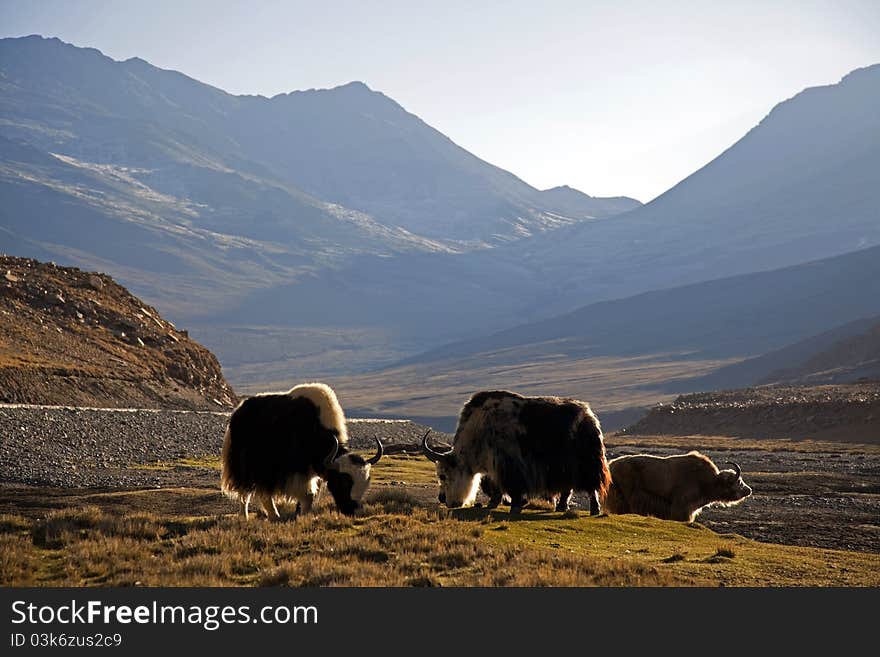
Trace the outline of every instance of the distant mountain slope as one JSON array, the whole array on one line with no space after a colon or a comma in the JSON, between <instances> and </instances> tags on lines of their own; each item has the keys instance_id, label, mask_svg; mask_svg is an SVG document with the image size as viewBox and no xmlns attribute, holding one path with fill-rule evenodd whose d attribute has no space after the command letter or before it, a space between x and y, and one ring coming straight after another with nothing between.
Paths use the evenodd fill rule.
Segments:
<instances>
[{"instance_id":1,"label":"distant mountain slope","mask_svg":"<svg viewBox=\"0 0 880 657\"><path fill-rule=\"evenodd\" d=\"M225 379L215 356L165 319L153 308L134 296L106 275L22 258L0 255L0 402L84 406L228 410L238 398Z\"/></svg>"},{"instance_id":2,"label":"distant mountain slope","mask_svg":"<svg viewBox=\"0 0 880 657\"><path fill-rule=\"evenodd\" d=\"M808 384L849 383L864 379L880 379L880 317L875 316L848 322L781 348L719 369L706 376L688 381L687 388L706 390L733 388L763 384Z\"/></svg>"},{"instance_id":3,"label":"distant mountain slope","mask_svg":"<svg viewBox=\"0 0 880 657\"><path fill-rule=\"evenodd\" d=\"M750 356L783 346L852 320L880 312L880 295L873 294L873 287L880 278L880 246L844 255L772 271L755 273L651 292L623 299L596 303L563 315L506 330L482 338L451 344L408 359L404 364L425 363L453 358L468 362L472 368L481 355L506 351L511 359L529 359L540 353L554 353L568 357L651 354L670 352L686 352L702 357Z\"/></svg>"},{"instance_id":4,"label":"distant mountain slope","mask_svg":"<svg viewBox=\"0 0 880 657\"><path fill-rule=\"evenodd\" d=\"M779 382L802 384L812 384L850 382L865 379L880 381L880 318L874 317L863 332L836 340L827 348L814 354L796 365L782 368L773 371L764 378L762 383Z\"/></svg>"},{"instance_id":5,"label":"distant mountain slope","mask_svg":"<svg viewBox=\"0 0 880 657\"><path fill-rule=\"evenodd\" d=\"M551 394L587 399L612 429L632 420L634 415L677 394L751 384L758 377L753 370L744 384L732 377L747 359L791 344L854 319L880 314L880 297L872 292L880 274L880 246L840 256L773 271L755 273L646 293L623 299L592 304L567 314L439 348L369 372L333 377L360 414L436 417L434 422L450 431L460 406L477 389L509 388L526 394ZM266 363L264 373L273 374L272 363Z\"/></svg>"},{"instance_id":6,"label":"distant mountain slope","mask_svg":"<svg viewBox=\"0 0 880 657\"><path fill-rule=\"evenodd\" d=\"M759 125L707 165L647 205L602 221L577 224L497 248L467 255L410 253L403 258L361 260L333 272L320 272L307 286L283 286L262 296L287 301L273 306L250 297L234 314L284 322L295 307L300 314L323 311L327 294L344 301L339 305L375 327L391 319L408 334L452 341L554 316L591 303L759 271L767 271L839 255L880 244L880 112L880 64L853 71L836 84L808 89L776 106ZM564 189L545 191L568 198ZM787 342L775 342L777 347L807 335L800 333ZM312 297L315 289L326 291L315 301Z\"/></svg>"}]
</instances>

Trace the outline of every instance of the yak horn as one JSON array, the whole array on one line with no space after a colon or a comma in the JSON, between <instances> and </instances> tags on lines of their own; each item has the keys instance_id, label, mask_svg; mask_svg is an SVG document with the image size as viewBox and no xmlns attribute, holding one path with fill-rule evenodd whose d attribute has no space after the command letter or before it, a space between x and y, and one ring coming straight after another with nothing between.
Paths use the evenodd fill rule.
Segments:
<instances>
[{"instance_id":1,"label":"yak horn","mask_svg":"<svg viewBox=\"0 0 880 657\"><path fill-rule=\"evenodd\" d=\"M434 450L428 445L427 438L430 432L430 428L423 437L422 442L422 447L428 459L436 463L437 462L445 459L450 455L452 450L445 453L438 452Z\"/></svg>"},{"instance_id":2,"label":"yak horn","mask_svg":"<svg viewBox=\"0 0 880 657\"><path fill-rule=\"evenodd\" d=\"M379 439L374 437L377 444L377 451L375 455L371 458L365 462L369 464L374 464L378 462L382 456L384 452L382 443Z\"/></svg>"},{"instance_id":3,"label":"yak horn","mask_svg":"<svg viewBox=\"0 0 880 657\"><path fill-rule=\"evenodd\" d=\"M741 469L739 465L735 462L730 462L734 467L737 477L741 478Z\"/></svg>"},{"instance_id":4,"label":"yak horn","mask_svg":"<svg viewBox=\"0 0 880 657\"><path fill-rule=\"evenodd\" d=\"M338 440L334 435L334 447L328 455L324 460L324 466L329 468L335 459L339 449L339 444Z\"/></svg>"}]
</instances>

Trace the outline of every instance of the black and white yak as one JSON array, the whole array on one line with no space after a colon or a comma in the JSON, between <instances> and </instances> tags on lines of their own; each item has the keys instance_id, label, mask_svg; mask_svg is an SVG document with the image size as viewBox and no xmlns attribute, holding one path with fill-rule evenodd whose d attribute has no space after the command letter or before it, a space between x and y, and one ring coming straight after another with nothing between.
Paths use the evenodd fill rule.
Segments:
<instances>
[{"instance_id":1,"label":"black and white yak","mask_svg":"<svg viewBox=\"0 0 880 657\"><path fill-rule=\"evenodd\" d=\"M377 453L368 460L349 451L347 445L348 438L344 414L333 390L323 383L306 383L282 393L263 393L244 399L232 413L227 426L222 453L221 490L241 502L243 515L247 518L249 506L254 497L269 518L280 518L276 502L297 502L296 514L309 512L319 493L322 481L325 481L338 509L351 516L360 506L361 500L369 485L371 467L381 458L383 451L382 443L377 439Z\"/></svg>"},{"instance_id":2,"label":"black and white yak","mask_svg":"<svg viewBox=\"0 0 880 657\"><path fill-rule=\"evenodd\" d=\"M574 490L589 493L591 514L596 515L600 512L599 501L604 496L611 481L600 423L587 403L579 400L554 397L528 397L507 391L481 391L472 396L462 408L451 450L444 453L434 451L427 443L427 434L423 437L422 445L425 455L435 463L440 486L439 501L452 508L474 504L479 484L490 495L489 508L497 506L505 495L511 499L511 513L518 513L530 498L555 499L557 510L567 510Z\"/></svg>"}]
</instances>

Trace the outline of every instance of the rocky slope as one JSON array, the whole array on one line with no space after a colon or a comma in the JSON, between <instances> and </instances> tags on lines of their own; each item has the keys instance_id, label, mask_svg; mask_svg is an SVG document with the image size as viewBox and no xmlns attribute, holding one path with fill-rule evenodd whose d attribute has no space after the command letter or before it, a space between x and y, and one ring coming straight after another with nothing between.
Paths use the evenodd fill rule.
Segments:
<instances>
[{"instance_id":1,"label":"rocky slope","mask_svg":"<svg viewBox=\"0 0 880 657\"><path fill-rule=\"evenodd\" d=\"M157 311L127 291L106 274L88 272L29 259L0 255L0 402L105 407L176 408L224 410L235 404L236 394L226 382L216 356L159 315Z\"/></svg>"},{"instance_id":2,"label":"rocky slope","mask_svg":"<svg viewBox=\"0 0 880 657\"><path fill-rule=\"evenodd\" d=\"M768 386L682 395L669 404L661 404L652 409L644 418L620 432L635 435L680 435L733 436L745 438L780 438L830 440L880 444L880 381L862 383L813 386Z\"/></svg>"}]
</instances>

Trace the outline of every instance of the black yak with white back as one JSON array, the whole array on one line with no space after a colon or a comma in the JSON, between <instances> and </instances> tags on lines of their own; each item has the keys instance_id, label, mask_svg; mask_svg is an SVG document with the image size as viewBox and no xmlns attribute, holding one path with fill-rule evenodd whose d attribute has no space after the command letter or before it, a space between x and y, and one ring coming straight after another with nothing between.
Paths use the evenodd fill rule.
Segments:
<instances>
[{"instance_id":1,"label":"black yak with white back","mask_svg":"<svg viewBox=\"0 0 880 657\"><path fill-rule=\"evenodd\" d=\"M702 509L710 505L730 506L738 503L752 494L752 489L743 482L741 468L733 462L734 469L720 470L708 457L695 450L685 454L662 457L644 454L622 456L609 461L613 481L604 503L605 510L614 514L635 514L656 517L662 519L692 522Z\"/></svg>"},{"instance_id":2,"label":"black yak with white back","mask_svg":"<svg viewBox=\"0 0 880 657\"><path fill-rule=\"evenodd\" d=\"M222 453L221 490L241 502L243 515L247 518L250 501L254 498L269 518L280 518L276 502L298 502L296 513L309 513L319 493L321 484L325 480L338 509L345 514L353 514L360 506L360 502L369 484L371 466L381 458L384 449L377 438L377 454L368 460L348 451L348 438L344 414L333 390L322 382L299 385L284 393L263 393L247 398L232 412L227 426Z\"/></svg>"},{"instance_id":3,"label":"black yak with white back","mask_svg":"<svg viewBox=\"0 0 880 657\"><path fill-rule=\"evenodd\" d=\"M587 403L579 400L554 397L528 397L507 391L482 391L472 396L462 408L451 451L443 453L434 451L427 443L427 433L423 439L423 449L426 456L435 462L440 486L439 500L452 508L473 504L482 478L491 497L489 507L497 506L505 495L511 499L511 513L518 513L530 498L556 499L558 511L567 509L574 491L589 492L591 514L599 514L599 499L604 496L610 482L601 425Z\"/></svg>"}]
</instances>

